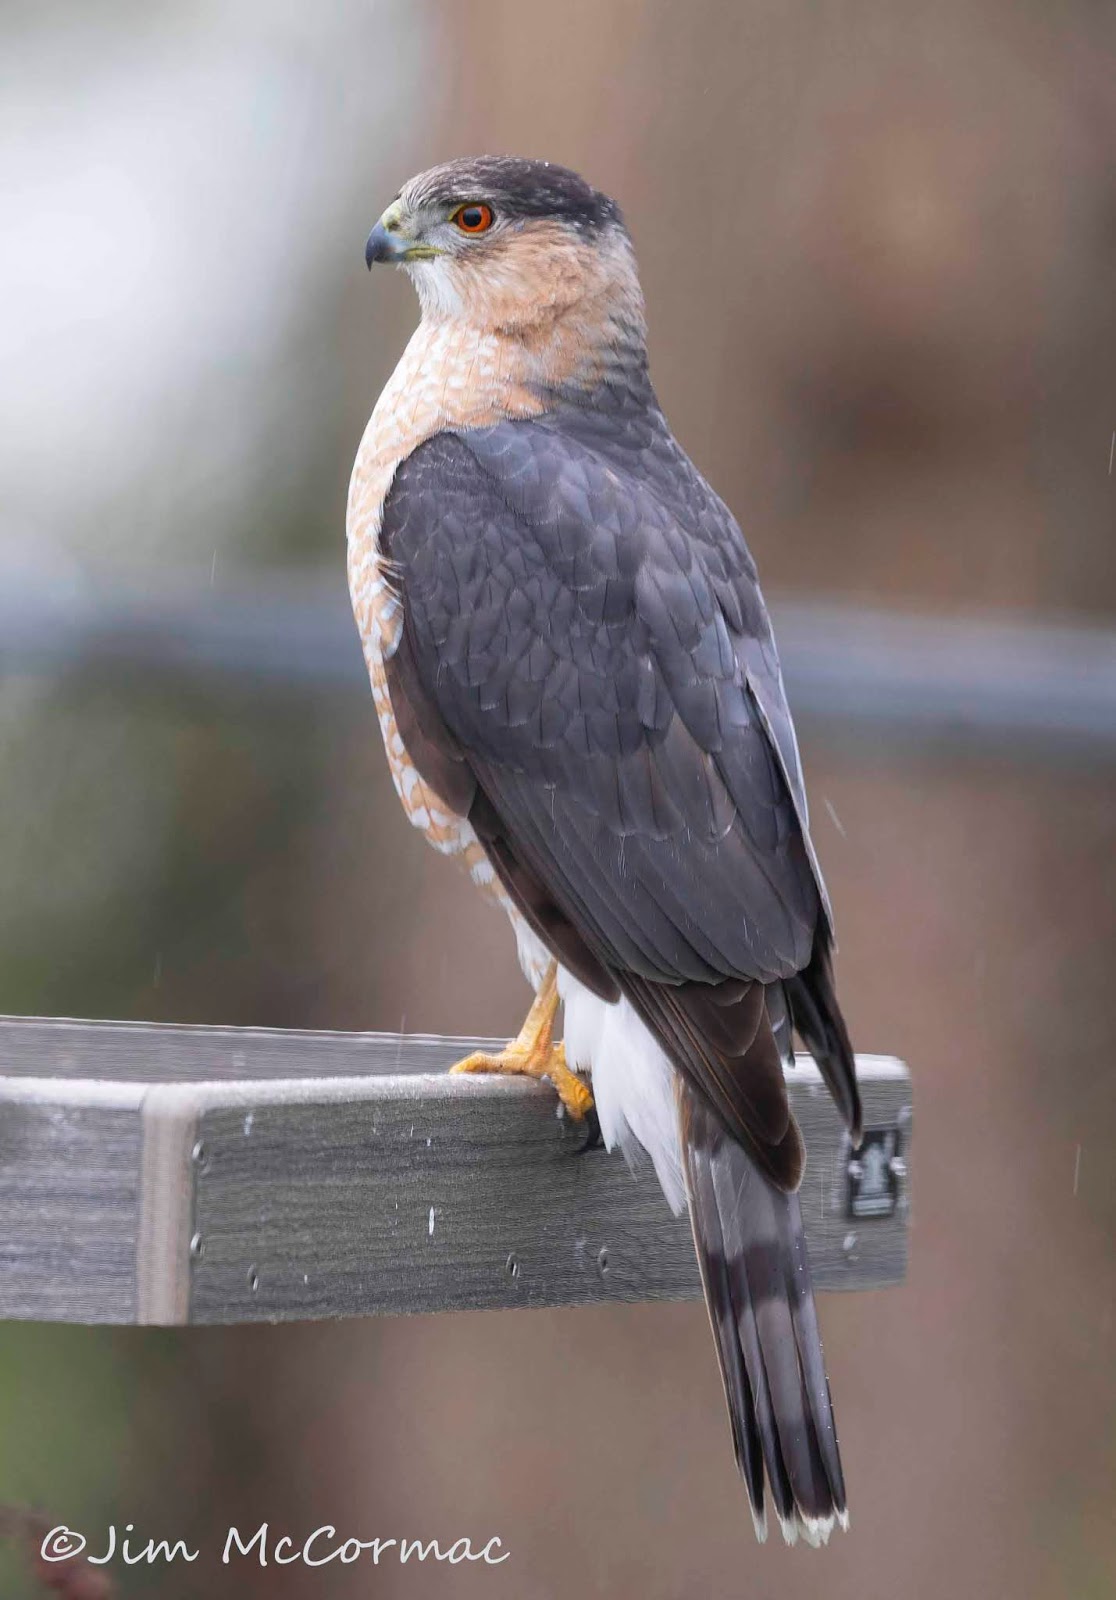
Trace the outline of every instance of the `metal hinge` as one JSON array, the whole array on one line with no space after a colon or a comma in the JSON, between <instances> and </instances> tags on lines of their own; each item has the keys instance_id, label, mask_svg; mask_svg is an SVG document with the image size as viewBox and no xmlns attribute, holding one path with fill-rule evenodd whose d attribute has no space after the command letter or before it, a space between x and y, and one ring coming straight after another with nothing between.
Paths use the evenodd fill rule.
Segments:
<instances>
[{"instance_id":1,"label":"metal hinge","mask_svg":"<svg viewBox=\"0 0 1116 1600\"><path fill-rule=\"evenodd\" d=\"M892 1217L907 1205L908 1168L904 1155L910 1113L906 1118L890 1126L865 1128L860 1150L853 1150L850 1142L846 1141L846 1184L845 1205L846 1215L854 1221Z\"/></svg>"}]
</instances>

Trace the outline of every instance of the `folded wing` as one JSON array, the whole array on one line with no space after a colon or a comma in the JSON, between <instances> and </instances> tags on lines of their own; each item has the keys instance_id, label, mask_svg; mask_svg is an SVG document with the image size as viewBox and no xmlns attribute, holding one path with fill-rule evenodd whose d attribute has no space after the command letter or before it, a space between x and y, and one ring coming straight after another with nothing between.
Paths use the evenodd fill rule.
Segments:
<instances>
[{"instance_id":1,"label":"folded wing","mask_svg":"<svg viewBox=\"0 0 1116 1600\"><path fill-rule=\"evenodd\" d=\"M427 782L451 804L466 805L508 890L557 954L601 993L627 992L670 1055L777 1183L793 1188L801 1171L802 1147L787 1105L780 1057L789 1043L788 1005L809 1044L825 1043L829 934L825 899L809 842L798 759L768 622L747 548L729 513L655 419L635 432L603 414L581 414L435 436L400 466L385 505L382 540L403 594L405 625L388 677L398 716L417 736L411 754ZM825 1069L847 1121L856 1123L859 1111L843 1027Z\"/></svg>"}]
</instances>

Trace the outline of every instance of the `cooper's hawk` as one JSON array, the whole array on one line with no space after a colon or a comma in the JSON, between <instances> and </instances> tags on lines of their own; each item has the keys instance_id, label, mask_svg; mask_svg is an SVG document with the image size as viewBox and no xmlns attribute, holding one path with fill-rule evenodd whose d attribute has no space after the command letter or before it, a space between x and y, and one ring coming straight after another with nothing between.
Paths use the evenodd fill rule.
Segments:
<instances>
[{"instance_id":1,"label":"cooper's hawk","mask_svg":"<svg viewBox=\"0 0 1116 1600\"><path fill-rule=\"evenodd\" d=\"M847 1507L796 1193L805 1153L784 1089L793 1027L813 1053L854 1140L861 1129L853 1056L832 985L830 909L810 841L798 751L755 567L736 522L672 437L649 381L643 304L631 243L616 204L570 171L538 161L486 158L450 162L410 180L370 234L366 260L402 264L418 289L422 320L373 412L355 464L348 509L349 581L393 778L410 819L506 907L536 1000L520 1035L499 1057L471 1057L462 1067L547 1074L575 1116L591 1103L578 1072L589 1072L605 1143L648 1154L674 1209L688 1205L729 1406L736 1456L762 1537L766 1478L785 1535L824 1539ZM564 1002L564 1047L552 1038L558 1000Z\"/></svg>"}]
</instances>

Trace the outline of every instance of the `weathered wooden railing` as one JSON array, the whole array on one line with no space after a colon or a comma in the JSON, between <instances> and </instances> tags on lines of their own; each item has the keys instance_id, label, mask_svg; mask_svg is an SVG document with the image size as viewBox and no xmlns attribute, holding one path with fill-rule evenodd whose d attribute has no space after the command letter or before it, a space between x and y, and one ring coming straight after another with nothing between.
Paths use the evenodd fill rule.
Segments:
<instances>
[{"instance_id":1,"label":"weathered wooden railing","mask_svg":"<svg viewBox=\"0 0 1116 1600\"><path fill-rule=\"evenodd\" d=\"M684 1298L700 1292L687 1223L670 1216L649 1166L631 1174L621 1157L585 1147L584 1131L557 1115L555 1098L545 1087L505 1078L449 1076L445 1068L479 1041L415 1036L286 1032L22 1019L0 1020L0 1317L102 1323L224 1323L402 1312ZM859 1057L868 1138L854 1158L814 1065L804 1058L787 1079L810 1154L802 1201L816 1283L822 1289L877 1287L901 1281L906 1267L911 1099L908 1071L894 1058Z\"/></svg>"}]
</instances>

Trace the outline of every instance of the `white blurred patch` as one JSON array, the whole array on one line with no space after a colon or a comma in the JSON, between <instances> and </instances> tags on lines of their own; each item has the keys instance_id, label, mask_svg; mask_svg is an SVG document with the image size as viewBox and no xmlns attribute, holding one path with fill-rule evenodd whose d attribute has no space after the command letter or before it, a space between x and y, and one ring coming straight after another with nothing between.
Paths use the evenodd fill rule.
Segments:
<instances>
[{"instance_id":1,"label":"white blurred patch","mask_svg":"<svg viewBox=\"0 0 1116 1600\"><path fill-rule=\"evenodd\" d=\"M216 547L234 541L263 493L281 502L286 480L296 482L316 441L298 426L318 387L326 404L331 352L316 335L348 270L357 271L366 224L407 164L388 139L419 73L423 25L411 7L276 7L263 0L226 0L199 8L20 9L0 22L0 315L0 512L5 540L52 541L96 564L143 563L169 548L177 565L210 569Z\"/></svg>"}]
</instances>

